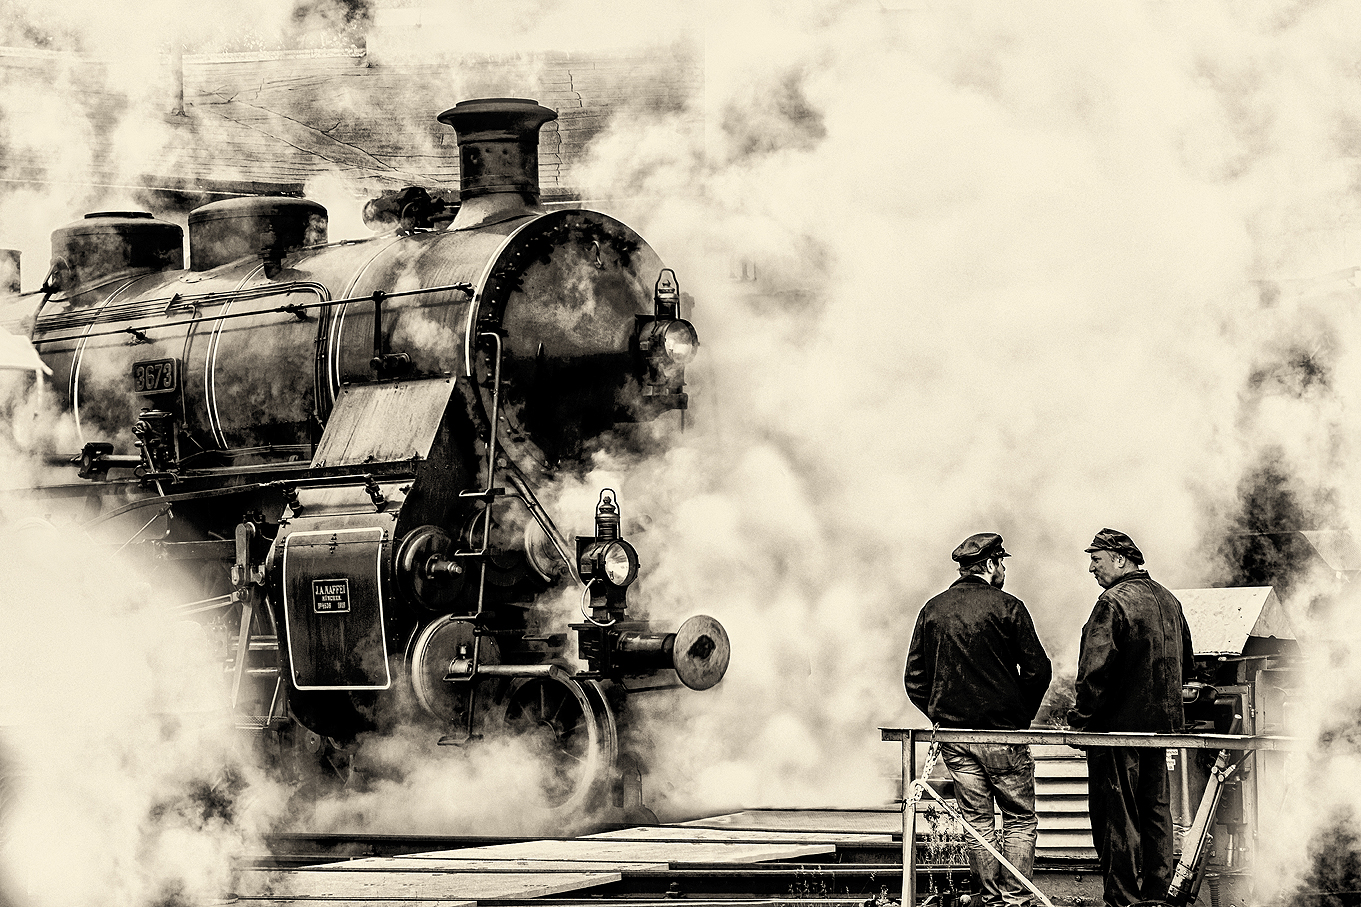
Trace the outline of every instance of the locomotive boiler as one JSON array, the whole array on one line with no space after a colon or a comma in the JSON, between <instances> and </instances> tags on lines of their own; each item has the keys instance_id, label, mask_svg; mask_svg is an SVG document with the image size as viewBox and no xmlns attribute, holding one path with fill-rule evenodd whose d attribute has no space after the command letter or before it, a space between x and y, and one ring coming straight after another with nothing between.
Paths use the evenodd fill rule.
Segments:
<instances>
[{"instance_id":1,"label":"locomotive boiler","mask_svg":"<svg viewBox=\"0 0 1361 907\"><path fill-rule=\"evenodd\" d=\"M612 217L584 209L546 211L538 192L538 132L556 113L527 99L462 101L438 117L457 134L462 182L457 205L413 187L369 202L364 215L381 233L363 241L328 242L326 209L302 198L250 197L210 203L188 214L188 267L180 227L137 212L98 212L54 232L52 266L41 290L4 302L0 322L23 322L80 434L81 452L63 457L71 478L38 491L147 557L148 568L192 576L195 592L185 607L220 635L232 702L241 722L321 765L342 768L357 736L415 717L430 724L432 746L504 733L537 735L548 758L543 801L552 810L577 811L626 798L620 725L630 694L679 686L705 690L723 678L730 652L724 628L702 614L665 633L630 615L626 596L640 566L614 489L599 489L592 535L567 539L543 493L604 448L642 453L663 441L686 411L685 374L699 346L675 276L642 237Z\"/></svg>"}]
</instances>

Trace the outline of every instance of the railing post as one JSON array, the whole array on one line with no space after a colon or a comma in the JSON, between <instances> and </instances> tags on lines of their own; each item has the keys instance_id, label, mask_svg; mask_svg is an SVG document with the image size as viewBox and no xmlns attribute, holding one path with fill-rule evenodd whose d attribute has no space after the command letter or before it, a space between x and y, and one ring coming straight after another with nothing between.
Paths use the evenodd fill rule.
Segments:
<instances>
[{"instance_id":1,"label":"railing post","mask_svg":"<svg viewBox=\"0 0 1361 907\"><path fill-rule=\"evenodd\" d=\"M901 900L904 907L916 907L916 854L915 841L916 819L916 799L913 795L912 785L915 781L915 730L909 729L902 739L903 816L902 821L902 842L903 884Z\"/></svg>"}]
</instances>

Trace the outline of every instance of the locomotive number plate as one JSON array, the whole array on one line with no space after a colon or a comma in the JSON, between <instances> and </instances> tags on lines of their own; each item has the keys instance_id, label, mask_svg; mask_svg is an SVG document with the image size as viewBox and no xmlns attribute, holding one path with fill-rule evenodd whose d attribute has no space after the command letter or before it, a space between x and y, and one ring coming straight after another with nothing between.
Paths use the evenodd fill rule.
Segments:
<instances>
[{"instance_id":1,"label":"locomotive number plate","mask_svg":"<svg viewBox=\"0 0 1361 907\"><path fill-rule=\"evenodd\" d=\"M176 390L178 383L178 360L173 359L144 360L134 363L132 373L134 392L140 394L159 394Z\"/></svg>"},{"instance_id":2,"label":"locomotive number plate","mask_svg":"<svg viewBox=\"0 0 1361 907\"><path fill-rule=\"evenodd\" d=\"M332 579L316 579L312 580L313 596L313 609L315 613L348 613L350 609L349 578L334 578Z\"/></svg>"}]
</instances>

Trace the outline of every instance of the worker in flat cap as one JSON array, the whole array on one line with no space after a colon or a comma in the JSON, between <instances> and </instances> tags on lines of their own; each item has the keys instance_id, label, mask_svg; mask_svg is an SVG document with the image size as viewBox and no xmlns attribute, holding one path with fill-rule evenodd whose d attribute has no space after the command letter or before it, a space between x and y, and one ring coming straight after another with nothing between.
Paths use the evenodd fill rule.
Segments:
<instances>
[{"instance_id":1,"label":"worker in flat cap","mask_svg":"<svg viewBox=\"0 0 1361 907\"><path fill-rule=\"evenodd\" d=\"M1072 729L1098 732L1182 732L1184 725L1181 690L1194 668L1191 636L1179 600L1146 572L1143 553L1127 534L1107 528L1098 532L1086 552L1090 554L1089 570L1103 589L1082 632L1074 705L1067 715ZM1104 879L1107 907L1122 907L1143 900L1162 900L1167 896L1174 865L1169 779L1162 748L1087 747L1090 819Z\"/></svg>"},{"instance_id":2,"label":"worker in flat cap","mask_svg":"<svg viewBox=\"0 0 1361 907\"><path fill-rule=\"evenodd\" d=\"M1051 663L1035 631L1030 613L1019 599L1003 591L1008 553L997 533L978 533L967 538L951 553L960 576L948 589L927 601L919 614L910 645L904 679L908 698L936 725L952 728L1016 730L1030 727L1051 680ZM988 743L942 743L940 753L954 782L956 799L964 819L1028 877L1032 873L1038 822L1035 812L1034 763L1028 746ZM971 837L967 838L970 864L983 905L1027 905L1032 903L1028 889ZM994 803L1003 816L1000 840L994 825Z\"/></svg>"}]
</instances>

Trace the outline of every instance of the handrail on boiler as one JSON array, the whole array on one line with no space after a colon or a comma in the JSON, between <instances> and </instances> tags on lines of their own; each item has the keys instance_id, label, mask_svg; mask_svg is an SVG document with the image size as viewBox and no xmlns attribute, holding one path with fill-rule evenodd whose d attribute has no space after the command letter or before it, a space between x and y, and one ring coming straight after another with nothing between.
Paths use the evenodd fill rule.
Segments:
<instances>
[{"instance_id":1,"label":"handrail on boiler","mask_svg":"<svg viewBox=\"0 0 1361 907\"><path fill-rule=\"evenodd\" d=\"M916 777L915 745L923 738L932 743L1060 744L1082 748L1091 746L1266 751L1294 750L1303 746L1299 738L1263 735L1137 733L1131 732L1090 732L1059 729L991 730L881 727L881 740L902 742L902 838L903 858L902 907L916 907L916 797L911 794L915 786L922 787Z\"/></svg>"}]
</instances>

